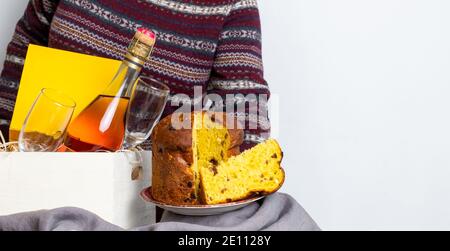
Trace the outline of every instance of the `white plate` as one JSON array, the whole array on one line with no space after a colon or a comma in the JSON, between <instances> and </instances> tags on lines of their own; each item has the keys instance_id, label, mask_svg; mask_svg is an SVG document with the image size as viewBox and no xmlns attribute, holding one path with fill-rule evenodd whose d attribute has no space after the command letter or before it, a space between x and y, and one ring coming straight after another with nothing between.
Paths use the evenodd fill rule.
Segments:
<instances>
[{"instance_id":1,"label":"white plate","mask_svg":"<svg viewBox=\"0 0 450 251\"><path fill-rule=\"evenodd\" d=\"M240 209L248 205L253 202L258 201L266 196L259 196L244 200L229 203L213 205L181 205L177 206L164 203L156 201L152 196L151 191L151 186L141 191L140 196L146 201L154 204L161 208L174 213L182 215L193 216L203 216L216 215L225 213Z\"/></svg>"}]
</instances>

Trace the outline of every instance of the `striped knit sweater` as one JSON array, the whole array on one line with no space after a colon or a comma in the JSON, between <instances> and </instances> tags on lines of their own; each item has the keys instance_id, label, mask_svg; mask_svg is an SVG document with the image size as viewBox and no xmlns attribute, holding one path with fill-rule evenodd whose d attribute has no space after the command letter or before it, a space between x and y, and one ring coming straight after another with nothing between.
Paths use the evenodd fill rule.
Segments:
<instances>
[{"instance_id":1,"label":"striped knit sweater","mask_svg":"<svg viewBox=\"0 0 450 251\"><path fill-rule=\"evenodd\" d=\"M256 0L78 0L31 0L23 16L19 21L12 39L7 49L7 54L0 80L0 127L3 133L7 135L7 127L12 115L27 48L30 43L87 54L122 60L128 44L136 29L141 26L150 28L157 34L158 40L150 61L145 65L142 74L162 81L170 87L172 97L176 94L186 94L193 99L195 86L201 86L204 93L214 93L224 97L228 94L243 94L244 98L236 98L226 105L238 106L240 102L247 102L248 94L269 94L269 89L263 78L263 67L261 57L261 38L259 14ZM257 128L250 129L246 125L244 149L268 137L270 125L266 116L262 119L249 115L248 108L245 113L237 114L241 119L245 117L246 122L257 123ZM164 116L174 112L178 107L167 105ZM181 100L186 103L192 100Z\"/></svg>"}]
</instances>

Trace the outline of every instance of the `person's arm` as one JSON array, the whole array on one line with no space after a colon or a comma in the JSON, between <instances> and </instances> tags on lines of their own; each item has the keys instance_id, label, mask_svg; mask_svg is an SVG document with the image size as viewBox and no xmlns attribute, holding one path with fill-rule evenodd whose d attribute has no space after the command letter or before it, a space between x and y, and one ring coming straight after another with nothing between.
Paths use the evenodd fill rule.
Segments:
<instances>
[{"instance_id":1,"label":"person's arm","mask_svg":"<svg viewBox=\"0 0 450 251\"><path fill-rule=\"evenodd\" d=\"M28 45L33 44L47 46L50 24L59 0L30 0L23 16L17 23L13 37L7 48L6 57L0 79L0 129L6 138L8 136L9 124L11 120L23 67L24 61L27 51Z\"/></svg>"},{"instance_id":2,"label":"person's arm","mask_svg":"<svg viewBox=\"0 0 450 251\"><path fill-rule=\"evenodd\" d=\"M268 100L270 93L268 86L263 75L263 70L261 48L261 29L259 12L255 1L241 0L237 0L227 17L226 21L220 36L210 80L208 86L208 94L212 93L217 94L225 100L227 95L235 95L234 99L229 98L225 105L229 108L235 108L234 114L241 121L246 121L245 132L245 140L242 149L248 149L269 136L270 132L270 123L267 114L263 112L256 116L249 111L249 104L255 104L254 96L260 98L258 103L260 109L267 109L267 103L262 95L266 95L266 99ZM242 108L243 102L246 102L245 111L237 111L238 106Z\"/></svg>"}]
</instances>

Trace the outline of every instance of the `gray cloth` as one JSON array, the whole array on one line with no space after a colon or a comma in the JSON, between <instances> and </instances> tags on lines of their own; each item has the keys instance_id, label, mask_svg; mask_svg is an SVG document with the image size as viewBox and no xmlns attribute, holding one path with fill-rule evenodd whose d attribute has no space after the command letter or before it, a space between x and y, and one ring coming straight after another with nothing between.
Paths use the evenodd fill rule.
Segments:
<instances>
[{"instance_id":1,"label":"gray cloth","mask_svg":"<svg viewBox=\"0 0 450 251\"><path fill-rule=\"evenodd\" d=\"M285 194L278 193L269 196L260 204L256 202L244 208L221 215L201 217L182 216L168 212L164 212L161 222L154 224L129 230L138 231L257 231L261 230L274 231L284 230L291 231L313 231L320 230L316 223L307 213L291 196ZM66 207L52 210L45 210L23 213L7 216L0 216L0 230L7 231L109 231L118 231L123 229L115 225L108 223L96 215L83 209Z\"/></svg>"}]
</instances>

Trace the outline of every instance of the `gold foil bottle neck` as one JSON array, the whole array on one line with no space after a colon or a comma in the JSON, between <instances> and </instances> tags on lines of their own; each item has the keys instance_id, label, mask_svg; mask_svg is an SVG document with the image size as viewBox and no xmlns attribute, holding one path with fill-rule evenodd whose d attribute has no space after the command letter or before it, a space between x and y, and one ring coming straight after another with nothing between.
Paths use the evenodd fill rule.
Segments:
<instances>
[{"instance_id":1,"label":"gold foil bottle neck","mask_svg":"<svg viewBox=\"0 0 450 251\"><path fill-rule=\"evenodd\" d=\"M132 62L142 66L150 57L156 40L154 33L147 29L140 28L136 33L131 42L128 48L128 52L126 56L127 59Z\"/></svg>"}]
</instances>

